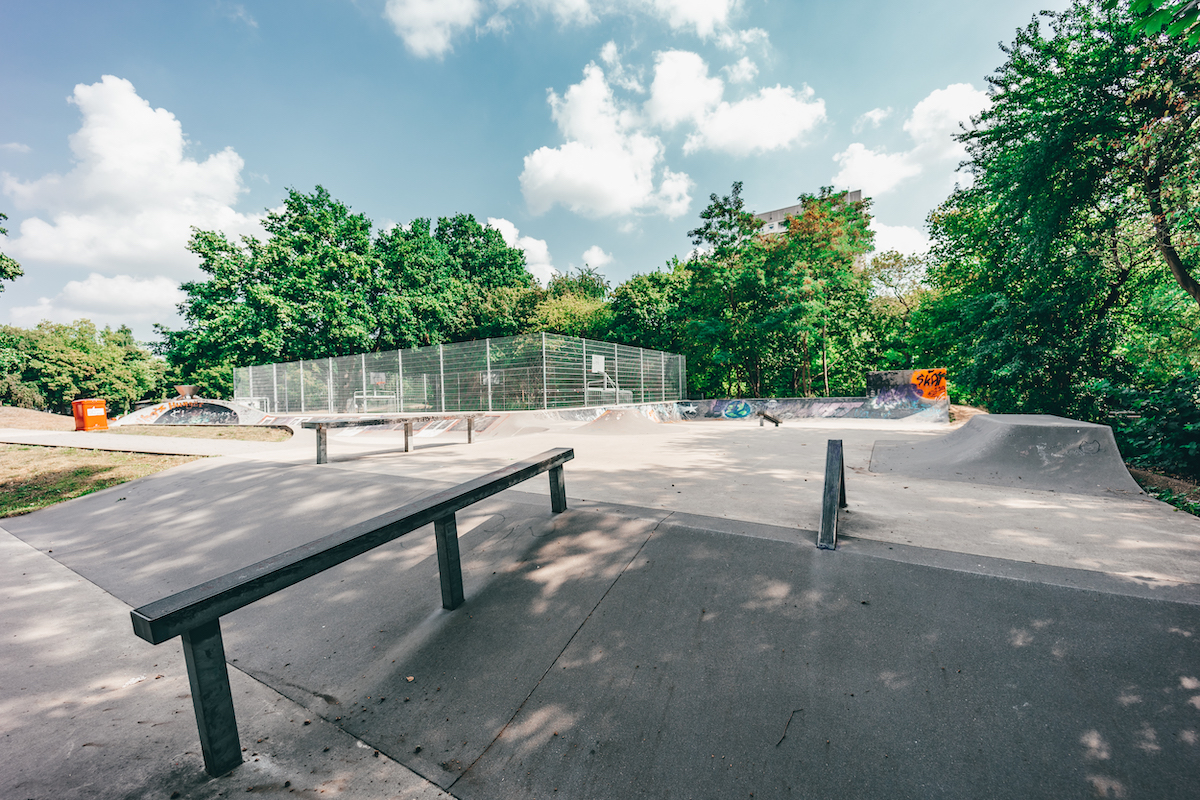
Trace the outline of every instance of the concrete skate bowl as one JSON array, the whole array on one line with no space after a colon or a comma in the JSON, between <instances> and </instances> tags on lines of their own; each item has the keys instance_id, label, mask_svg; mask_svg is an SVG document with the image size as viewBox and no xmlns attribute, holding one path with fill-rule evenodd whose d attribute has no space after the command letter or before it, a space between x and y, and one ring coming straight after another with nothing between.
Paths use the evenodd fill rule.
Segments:
<instances>
[{"instance_id":1,"label":"concrete skate bowl","mask_svg":"<svg viewBox=\"0 0 1200 800\"><path fill-rule=\"evenodd\" d=\"M879 473L893 473L908 477L973 483L1082 494L1142 493L1125 467L1110 427L1049 415L997 415L975 415L960 429L935 439L916 441L876 441L869 470Z\"/></svg>"}]
</instances>

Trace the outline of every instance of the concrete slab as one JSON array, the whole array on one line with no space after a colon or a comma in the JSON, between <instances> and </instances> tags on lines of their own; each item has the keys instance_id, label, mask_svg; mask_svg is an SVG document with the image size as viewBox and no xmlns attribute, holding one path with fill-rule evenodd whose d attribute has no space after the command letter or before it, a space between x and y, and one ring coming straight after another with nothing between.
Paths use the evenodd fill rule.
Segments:
<instances>
[{"instance_id":1,"label":"concrete slab","mask_svg":"<svg viewBox=\"0 0 1200 800\"><path fill-rule=\"evenodd\" d=\"M565 475L571 511L552 517L542 479L497 496L459 515L467 602L453 613L440 610L433 543L427 530L413 534L225 618L226 644L238 692L244 678L273 693L263 702L234 695L244 738L308 745L246 724L261 708L302 708L312 724L334 726L369 749L367 765L388 759L455 797L665 797L811 794L854 797L1190 796L1200 762L1200 521L1145 498L1071 495L873 474L866 470L876 438L901 426L812 423L775 429L728 422L663 425L661 431L597 436L557 430L404 454L348 451L343 461L319 467L282 451L201 461L4 523L38 549L25 557L62 571L55 558L116 596L115 628L161 663L179 653L177 641L151 648L129 634L127 609L371 516L411 498L558 445L577 448ZM813 548L826 437L846 441L850 506L842 548L832 553ZM69 686L118 653L62 661L33 647L13 669L42 671ZM130 773L128 796L145 796L175 777L208 787L193 753L173 772ZM175 697L190 745L151 730L148 749L160 754L197 749L189 702ZM55 711L56 696L41 692L20 712L61 733L75 725ZM36 776L41 737L22 727L12 754L25 776ZM55 611L53 632L90 648L91 619ZM154 718L127 696L112 696L128 727ZM117 749L88 763L101 779L125 768ZM0 631L24 636L17 606ZM79 717L85 730L103 727L105 718ZM346 780L370 772L357 761Z\"/></svg>"},{"instance_id":2,"label":"concrete slab","mask_svg":"<svg viewBox=\"0 0 1200 800\"><path fill-rule=\"evenodd\" d=\"M448 795L385 755L234 668L231 677L243 744L248 746L245 765L229 776L213 780L203 772L185 668L179 647L154 647L130 635L126 604L0 529L0 608L5 644L0 653L0 765L0 796L17 800L75 800L103 798L207 800L231 795L278 798L337 796L345 798L431 800Z\"/></svg>"}]
</instances>

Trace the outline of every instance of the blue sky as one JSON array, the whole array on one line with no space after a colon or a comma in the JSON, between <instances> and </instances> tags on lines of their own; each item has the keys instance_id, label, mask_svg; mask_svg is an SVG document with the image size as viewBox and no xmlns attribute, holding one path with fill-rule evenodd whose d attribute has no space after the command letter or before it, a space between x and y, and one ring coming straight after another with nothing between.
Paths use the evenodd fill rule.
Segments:
<instances>
[{"instance_id":1,"label":"blue sky","mask_svg":"<svg viewBox=\"0 0 1200 800\"><path fill-rule=\"evenodd\" d=\"M873 196L879 247L921 249L925 217L964 176L954 171L962 155L951 134L987 103L985 77L1004 60L998 46L1042 8L1063 8L1066 2L1026 2L699 0L307 0L265 3L132 1L7 3L0 10L0 211L10 216L0 249L21 261L27 275L0 292L0 322L23 325L88 317L102 325L128 324L145 340L154 322L177 326L178 283L202 276L185 246L190 226L253 234L265 209L278 206L288 186L309 192L318 184L381 226L465 212L494 225L525 252L538 279L590 262L615 284L689 252L688 236L708 198L741 179L748 205L759 212L793 204L798 195L828 184Z\"/></svg>"}]
</instances>

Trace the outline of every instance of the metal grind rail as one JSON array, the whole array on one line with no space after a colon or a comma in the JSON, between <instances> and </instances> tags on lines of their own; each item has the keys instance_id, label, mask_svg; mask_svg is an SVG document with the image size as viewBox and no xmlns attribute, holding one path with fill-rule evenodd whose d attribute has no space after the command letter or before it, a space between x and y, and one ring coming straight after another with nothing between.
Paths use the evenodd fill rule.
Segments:
<instances>
[{"instance_id":1,"label":"metal grind rail","mask_svg":"<svg viewBox=\"0 0 1200 800\"><path fill-rule=\"evenodd\" d=\"M557 513L567 510L563 464L575 457L572 448L555 448L475 479L412 502L383 514L131 611L134 634L155 645L181 635L206 772L215 777L226 774L243 762L220 626L220 617L427 525L434 524L443 608L453 610L464 602L455 512L547 471L549 475L552 512Z\"/></svg>"},{"instance_id":2,"label":"metal grind rail","mask_svg":"<svg viewBox=\"0 0 1200 800\"><path fill-rule=\"evenodd\" d=\"M837 545L838 509L847 507L845 484L845 475L843 445L842 440L828 440L820 527L816 546L821 549L835 550Z\"/></svg>"}]
</instances>

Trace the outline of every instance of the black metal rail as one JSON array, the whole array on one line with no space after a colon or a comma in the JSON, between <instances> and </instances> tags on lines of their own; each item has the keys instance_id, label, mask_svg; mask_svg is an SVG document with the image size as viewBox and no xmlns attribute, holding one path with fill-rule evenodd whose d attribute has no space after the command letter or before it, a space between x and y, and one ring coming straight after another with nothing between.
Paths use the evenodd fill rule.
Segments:
<instances>
[{"instance_id":1,"label":"black metal rail","mask_svg":"<svg viewBox=\"0 0 1200 800\"><path fill-rule=\"evenodd\" d=\"M403 452L410 452L410 440L413 435L413 415L385 415L351 419L331 419L306 421L301 423L302 428L316 430L316 464L328 464L328 430L336 428L377 426L390 424L403 423L404 439ZM475 415L466 415L468 445L473 442ZM455 418L447 416L441 418Z\"/></svg>"},{"instance_id":2,"label":"black metal rail","mask_svg":"<svg viewBox=\"0 0 1200 800\"><path fill-rule=\"evenodd\" d=\"M219 618L229 613L433 522L435 532L443 608L453 610L464 602L455 512L544 472L549 473L552 512L567 510L563 464L575 456L572 448L556 448L452 488L425 497L383 514L131 611L134 633L155 645L181 635L206 772L214 776L224 775L242 762Z\"/></svg>"},{"instance_id":3,"label":"black metal rail","mask_svg":"<svg viewBox=\"0 0 1200 800\"><path fill-rule=\"evenodd\" d=\"M845 475L842 440L828 440L821 520L817 543L817 548L835 550L837 545L838 508L847 508L845 486Z\"/></svg>"}]
</instances>

